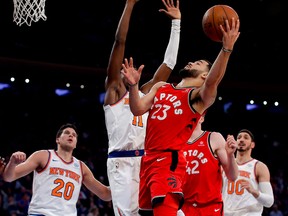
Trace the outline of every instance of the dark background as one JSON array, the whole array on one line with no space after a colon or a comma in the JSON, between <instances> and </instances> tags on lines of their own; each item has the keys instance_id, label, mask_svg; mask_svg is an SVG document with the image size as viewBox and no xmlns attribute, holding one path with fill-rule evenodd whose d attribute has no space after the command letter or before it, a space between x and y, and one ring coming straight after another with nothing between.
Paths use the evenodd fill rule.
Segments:
<instances>
[{"instance_id":1,"label":"dark background","mask_svg":"<svg viewBox=\"0 0 288 216\"><path fill-rule=\"evenodd\" d=\"M29 154L35 150L55 147L55 135L60 125L68 121L75 122L81 131L80 141L75 154L81 158L97 156L101 174L105 175L106 169L107 138L101 99L99 99L104 91L104 82L107 64L114 39L115 31L126 0L65 0L57 1L47 0L45 7L46 21L41 19L37 22L32 22L31 27L24 24L18 27L13 20L13 0L0 1L0 83L10 83L11 87L0 91L0 116L1 154L8 155L17 150L25 151ZM208 112L205 125L208 130L221 131L223 135L232 134L236 135L239 129L247 128L253 131L256 137L256 149L253 153L256 158L265 161L275 171L279 168L287 168L282 159L288 156L284 138L287 126L287 96L288 90L286 82L287 71L286 66L287 61L286 8L281 0L260 0L238 1L180 0L180 7L182 12L181 37L177 64L169 81L177 82L177 71L189 61L195 61L203 58L214 61L221 48L221 43L211 41L203 33L201 23L203 15L208 8L216 4L227 4L236 10L240 18L240 37L236 43L228 65L227 72L220 85L218 94L223 100L217 100ZM145 64L142 81L148 80L162 62L169 37L171 20L157 11L163 7L161 0L139 0L134 9L127 41L126 57L133 56L137 65ZM65 88L68 81L70 85L71 94L63 97L55 96L54 88ZM254 99L259 108L248 112L245 108L250 99ZM9 82L12 75L16 79L14 83ZM280 102L278 108L273 105L274 101ZM29 85L23 81L27 78L31 79ZM265 106L261 103L265 100L269 103ZM84 85L84 90L79 86ZM223 109L229 104L229 108Z\"/></svg>"},{"instance_id":2,"label":"dark background","mask_svg":"<svg viewBox=\"0 0 288 216\"><path fill-rule=\"evenodd\" d=\"M106 68L117 25L124 6L125 0L111 0L99 1L85 0L81 1L71 0L54 1L47 0L45 7L46 21L41 19L37 22L32 22L31 27L24 24L19 27L13 20L13 0L9 1L1 1L0 10L0 19L1 35L0 52L1 60L5 62L5 58L12 58L11 64L17 64L17 60L30 60L39 63L66 64L70 66L79 66L97 68ZM203 15L208 8L216 4L227 4L231 6L237 11L241 21L241 35L235 46L235 51L231 58L227 75L224 80L223 87L228 83L249 83L250 88L256 89L255 85L262 90L267 90L263 85L268 84L273 89L278 90L280 84L285 84L281 72L287 56L282 54L287 46L285 31L285 8L281 0L251 0L247 3L240 1L203 1L181 0L180 5L182 12L182 30L178 62L179 68L188 61L193 61L204 57L213 61L218 53L221 44L209 40L203 33L201 23ZM164 15L157 11L164 6L160 0L141 0L136 5L134 10L127 42L127 56L132 55L139 64L145 63L148 71L152 73L162 60L170 30L170 20Z\"/></svg>"},{"instance_id":3,"label":"dark background","mask_svg":"<svg viewBox=\"0 0 288 216\"><path fill-rule=\"evenodd\" d=\"M125 4L125 0L62 0L58 1L46 0L45 5L46 22L41 19L37 22L32 22L31 27L25 24L18 26L13 20L13 0L0 1L0 83L10 84L10 88L0 89L0 156L8 157L15 151L21 150L29 155L38 149L56 148L55 139L56 132L62 123L71 122L76 123L80 131L78 146L74 155L92 166L96 177L106 177L107 137L102 102L106 69L118 22ZM227 4L236 10L240 18L240 36L234 47L225 76L220 84L218 94L219 98L209 110L204 125L204 129L219 131L225 136L229 134L236 135L241 128L248 128L255 134L256 146L252 156L268 164L274 182L280 181L287 186L287 163L288 149L286 143L286 136L288 117L288 104L287 98L288 88L286 83L287 69L286 8L283 1L277 0L222 1L216 0L180 0L180 8L182 12L181 37L177 64L169 81L178 82L177 71L189 61L194 61L205 58L213 62L222 47L221 43L214 42L207 38L202 30L202 18L207 9L216 4ZM162 63L170 32L171 20L157 11L164 6L160 0L141 0L136 5L133 12L127 41L126 58L133 55L136 65L145 64L141 81L143 82L150 78L158 66ZM60 97L55 94L55 88L69 89L71 93L65 96ZM248 111L245 106L253 99L258 108ZM285 207L284 200L277 196L276 200ZM274 106L274 102L279 102L279 106ZM12 77L16 78L14 82L10 82ZM25 79L29 79L30 83L25 83ZM263 105L263 100L267 101L267 105Z\"/></svg>"}]
</instances>

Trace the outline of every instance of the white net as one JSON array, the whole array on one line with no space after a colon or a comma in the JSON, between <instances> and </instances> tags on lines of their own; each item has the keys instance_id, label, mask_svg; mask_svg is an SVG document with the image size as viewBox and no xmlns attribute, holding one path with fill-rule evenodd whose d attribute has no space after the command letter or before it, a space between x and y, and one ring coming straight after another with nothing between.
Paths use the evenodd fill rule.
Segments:
<instances>
[{"instance_id":1,"label":"white net","mask_svg":"<svg viewBox=\"0 0 288 216\"><path fill-rule=\"evenodd\" d=\"M13 20L17 25L21 26L22 24L26 24L31 27L31 23L39 21L39 19L43 19L45 21L47 18L45 14L45 1L47 0L13 0L14 5Z\"/></svg>"}]
</instances>

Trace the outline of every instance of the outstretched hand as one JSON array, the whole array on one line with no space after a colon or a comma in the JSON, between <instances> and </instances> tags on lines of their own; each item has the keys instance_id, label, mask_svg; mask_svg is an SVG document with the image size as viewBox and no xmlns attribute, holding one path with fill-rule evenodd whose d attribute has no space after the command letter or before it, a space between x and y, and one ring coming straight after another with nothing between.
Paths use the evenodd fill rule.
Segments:
<instances>
[{"instance_id":1,"label":"outstretched hand","mask_svg":"<svg viewBox=\"0 0 288 216\"><path fill-rule=\"evenodd\" d=\"M240 34L239 30L240 26L240 21L239 19L235 20L235 18L232 18L232 24L230 27L228 19L227 21L226 19L225 22L226 32L222 25L220 25L220 28L223 34L223 38L222 40L224 49L225 48L231 50L233 50L233 47L238 38Z\"/></svg>"},{"instance_id":2,"label":"outstretched hand","mask_svg":"<svg viewBox=\"0 0 288 216\"><path fill-rule=\"evenodd\" d=\"M164 9L159 9L159 12L163 12L172 19L181 19L181 13L179 7L179 0L176 0L176 7L174 4L174 0L162 0L163 3L166 8L166 10Z\"/></svg>"},{"instance_id":3,"label":"outstretched hand","mask_svg":"<svg viewBox=\"0 0 288 216\"><path fill-rule=\"evenodd\" d=\"M122 75L123 74L127 81L130 86L136 85L139 82L144 65L142 65L137 69L139 70L135 69L135 68L133 64L133 59L131 56L128 63L128 61L126 57L122 66L123 70L121 70Z\"/></svg>"}]
</instances>

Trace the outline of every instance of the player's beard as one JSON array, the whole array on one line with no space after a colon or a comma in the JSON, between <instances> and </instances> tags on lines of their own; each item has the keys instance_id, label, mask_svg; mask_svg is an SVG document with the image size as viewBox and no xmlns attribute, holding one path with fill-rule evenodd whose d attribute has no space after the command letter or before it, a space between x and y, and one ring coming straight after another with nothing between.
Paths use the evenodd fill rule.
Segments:
<instances>
[{"instance_id":1,"label":"player's beard","mask_svg":"<svg viewBox=\"0 0 288 216\"><path fill-rule=\"evenodd\" d=\"M244 146L238 147L237 151L242 152L249 151L251 149L251 145L246 145L248 146Z\"/></svg>"},{"instance_id":2,"label":"player's beard","mask_svg":"<svg viewBox=\"0 0 288 216\"><path fill-rule=\"evenodd\" d=\"M193 77L196 78L198 74L198 70L193 69L189 70L184 68L179 70L179 74L181 78Z\"/></svg>"},{"instance_id":3,"label":"player's beard","mask_svg":"<svg viewBox=\"0 0 288 216\"><path fill-rule=\"evenodd\" d=\"M245 152L246 150L242 148L238 148L237 151L240 152Z\"/></svg>"}]
</instances>

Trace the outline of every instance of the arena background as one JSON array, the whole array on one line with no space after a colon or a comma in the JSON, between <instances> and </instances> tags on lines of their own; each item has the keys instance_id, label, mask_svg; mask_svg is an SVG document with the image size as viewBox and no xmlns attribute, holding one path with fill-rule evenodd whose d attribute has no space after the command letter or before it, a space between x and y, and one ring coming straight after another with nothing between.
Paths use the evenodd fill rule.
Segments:
<instances>
[{"instance_id":1,"label":"arena background","mask_svg":"<svg viewBox=\"0 0 288 216\"><path fill-rule=\"evenodd\" d=\"M36 150L56 147L55 134L61 124L68 122L76 123L81 133L75 155L82 160L93 162L96 177L104 176L106 180L107 137L103 109L104 83L107 65L114 38L116 28L126 0L85 1L67 0L57 1L47 0L45 8L46 21L40 20L29 25L17 26L13 19L13 0L0 2L0 121L0 132L1 140L0 155L8 158L14 151L21 150L29 154ZM273 180L280 174L285 190L280 193L286 193L287 177L287 163L288 149L285 142L288 118L286 53L287 41L284 29L285 11L284 3L279 0L219 1L180 0L180 7L182 11L182 31L177 64L169 81L178 82L177 71L188 62L205 58L213 62L221 48L221 44L209 40L203 33L201 24L202 16L208 8L216 4L226 4L232 6L238 13L241 23L240 29L241 35L235 46L228 65L227 72L219 87L219 99L208 111L204 129L220 131L223 135L232 134L236 135L240 128L249 128L256 136L256 146L252 156L265 162L269 167ZM133 56L137 65L145 64L141 83L149 79L163 60L164 52L168 42L171 21L157 10L163 8L161 0L141 0L136 4L132 17L127 42L126 57ZM287 196L278 199L284 213ZM56 94L56 89L69 92L61 97ZM255 104L247 106L253 99ZM12 76L15 80L11 81ZM275 106L276 101L279 105Z\"/></svg>"}]
</instances>

